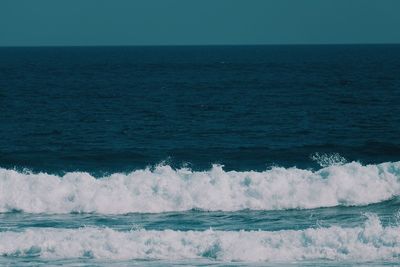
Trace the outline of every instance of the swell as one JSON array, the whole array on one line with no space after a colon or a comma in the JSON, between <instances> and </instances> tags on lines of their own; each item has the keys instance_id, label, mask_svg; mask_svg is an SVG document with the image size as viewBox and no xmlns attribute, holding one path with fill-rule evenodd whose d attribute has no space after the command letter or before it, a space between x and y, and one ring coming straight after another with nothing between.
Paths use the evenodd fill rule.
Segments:
<instances>
[{"instance_id":1,"label":"swell","mask_svg":"<svg viewBox=\"0 0 400 267\"><path fill-rule=\"evenodd\" d=\"M148 260L159 259L174 260L207 258L219 261L245 261L249 262L262 261L286 261L321 260L359 261L399 260L400 256L400 228L396 226L383 227L376 215L370 213L363 227L345 228L334 226L327 228L311 228L304 230L284 230L275 232L261 231L240 231L236 232L224 231L189 231L185 232L169 230L157 231L140 230L125 232L121 232L106 228L54 229L49 228L33 229L28 229L22 232L0 232L0 255L10 257L35 257L56 259L77 258L112 259L116 260L135 259Z\"/></svg>"},{"instance_id":2,"label":"swell","mask_svg":"<svg viewBox=\"0 0 400 267\"><path fill-rule=\"evenodd\" d=\"M363 165L357 162L352 162L346 164L329 166L316 171L293 168L276 167L261 172L251 171L243 172L223 170L222 166L215 165L208 171L193 171L189 169L174 169L167 165L158 166L153 169L138 170L128 174L118 173L97 179L89 174L80 172L71 172L62 176L40 173L19 172L0 168L0 212L19 211L34 213L64 213L81 212L105 214L152 213L198 209L210 211L266 210L307 209L340 206L359 206L382 202L400 195L400 162L389 162L373 165Z\"/></svg>"}]
</instances>

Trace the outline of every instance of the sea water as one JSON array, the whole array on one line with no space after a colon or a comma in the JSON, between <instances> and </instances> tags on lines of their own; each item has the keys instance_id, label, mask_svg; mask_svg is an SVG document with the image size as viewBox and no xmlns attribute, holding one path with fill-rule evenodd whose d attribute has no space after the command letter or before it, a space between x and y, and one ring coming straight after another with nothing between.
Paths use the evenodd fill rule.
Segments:
<instances>
[{"instance_id":1,"label":"sea water","mask_svg":"<svg viewBox=\"0 0 400 267\"><path fill-rule=\"evenodd\" d=\"M34 266L41 265L101 266L113 264L119 266L143 265L218 266L266 266L377 266L398 265L400 261L400 47L393 45L335 46L220 46L144 47L72 47L0 48L0 265Z\"/></svg>"}]
</instances>

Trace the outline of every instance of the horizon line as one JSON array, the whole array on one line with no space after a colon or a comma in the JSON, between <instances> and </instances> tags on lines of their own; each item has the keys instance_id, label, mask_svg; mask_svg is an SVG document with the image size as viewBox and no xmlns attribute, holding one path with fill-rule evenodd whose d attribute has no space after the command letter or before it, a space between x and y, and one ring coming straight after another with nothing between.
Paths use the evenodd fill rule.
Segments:
<instances>
[{"instance_id":1,"label":"horizon line","mask_svg":"<svg viewBox=\"0 0 400 267\"><path fill-rule=\"evenodd\" d=\"M293 43L271 44L142 44L138 45L130 44L120 44L122 45L114 44L103 44L99 45L93 44L84 45L86 44L78 45L60 45L56 44L42 45L0 45L0 48L58 48L74 47L78 48L85 47L207 47L230 46L264 46L358 46L362 45L369 46L400 45L400 43L382 43L376 42L378 43Z\"/></svg>"}]
</instances>

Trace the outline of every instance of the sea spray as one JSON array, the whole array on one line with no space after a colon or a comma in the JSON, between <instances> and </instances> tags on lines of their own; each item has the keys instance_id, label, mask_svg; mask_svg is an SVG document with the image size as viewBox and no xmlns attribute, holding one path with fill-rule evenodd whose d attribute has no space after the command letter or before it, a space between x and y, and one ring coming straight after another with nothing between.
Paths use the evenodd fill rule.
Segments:
<instances>
[{"instance_id":1,"label":"sea spray","mask_svg":"<svg viewBox=\"0 0 400 267\"><path fill-rule=\"evenodd\" d=\"M305 209L322 207L364 205L384 201L400 195L400 162L390 162L374 165L362 165L356 161L342 165L334 165L315 171L292 168L275 167L262 172L250 171L244 172L223 170L222 166L215 165L208 171L195 171L185 168L176 170L167 165L161 165L151 169L138 170L128 174L116 173L106 177L96 178L87 173L73 172L60 176L43 173L22 173L12 170L0 169L0 212L6 212L16 210L32 213L55 213L92 212L102 214L122 214L136 212L152 213L198 209L212 211L234 211L246 209L259 210Z\"/></svg>"}]
</instances>

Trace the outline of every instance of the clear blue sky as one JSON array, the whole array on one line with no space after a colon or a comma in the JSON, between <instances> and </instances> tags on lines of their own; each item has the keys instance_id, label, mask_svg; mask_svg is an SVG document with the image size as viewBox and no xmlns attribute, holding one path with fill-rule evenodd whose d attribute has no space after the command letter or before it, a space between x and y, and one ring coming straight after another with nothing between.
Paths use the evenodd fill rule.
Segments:
<instances>
[{"instance_id":1,"label":"clear blue sky","mask_svg":"<svg viewBox=\"0 0 400 267\"><path fill-rule=\"evenodd\" d=\"M400 0L0 0L0 46L73 45L156 45L251 44L310 44L343 43L400 43Z\"/></svg>"}]
</instances>

